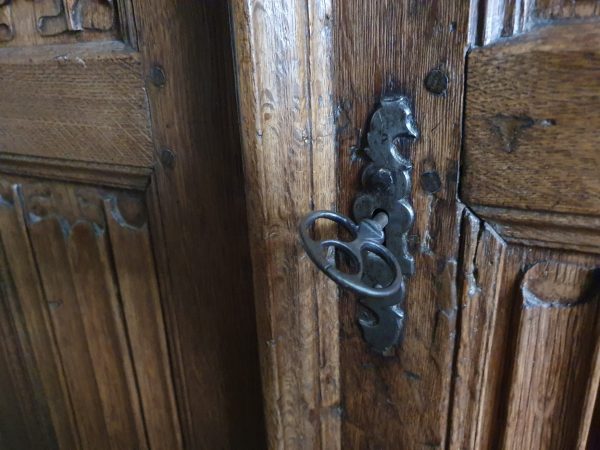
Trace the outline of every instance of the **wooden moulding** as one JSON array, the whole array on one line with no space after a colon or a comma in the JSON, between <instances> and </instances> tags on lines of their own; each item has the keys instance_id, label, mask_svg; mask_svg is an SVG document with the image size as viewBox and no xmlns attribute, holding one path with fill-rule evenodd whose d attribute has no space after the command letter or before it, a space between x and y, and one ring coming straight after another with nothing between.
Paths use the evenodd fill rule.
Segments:
<instances>
[{"instance_id":1,"label":"wooden moulding","mask_svg":"<svg viewBox=\"0 0 600 450\"><path fill-rule=\"evenodd\" d=\"M597 401L600 373L598 336L600 261L599 256L560 250L526 247L507 243L487 224L481 222L467 211L463 223L464 237L462 254L463 268L459 285L460 307L460 324L454 368L449 448L486 448L498 444L503 448L572 448L585 449L597 433L592 422L598 408Z\"/></svg>"},{"instance_id":2,"label":"wooden moulding","mask_svg":"<svg viewBox=\"0 0 600 450\"><path fill-rule=\"evenodd\" d=\"M150 105L154 150L158 155L169 154L171 159L162 159L155 166L147 194L150 214L150 226L167 329L169 347L183 441L186 448L264 448L265 444L250 257L235 88L229 9L228 1L179 2L156 0L133 0L143 72L148 78L146 87ZM164 80L152 82L158 66L164 74Z\"/></svg>"},{"instance_id":3,"label":"wooden moulding","mask_svg":"<svg viewBox=\"0 0 600 450\"><path fill-rule=\"evenodd\" d=\"M547 24L550 20L571 19L587 19L600 15L600 8L596 0L529 0L517 1L495 0L475 0L471 2L470 35L470 42L475 45L488 45L501 39L516 36L529 31L540 24Z\"/></svg>"},{"instance_id":4,"label":"wooden moulding","mask_svg":"<svg viewBox=\"0 0 600 450\"><path fill-rule=\"evenodd\" d=\"M285 2L255 2L238 0L233 2L232 13L235 42L248 212L265 407L270 448L340 448L340 439L338 325L337 288L316 270L301 249L297 233L297 225L301 217L313 209L333 209L336 194L334 131L331 58L332 46L331 0L296 0Z\"/></svg>"},{"instance_id":5,"label":"wooden moulding","mask_svg":"<svg viewBox=\"0 0 600 450\"><path fill-rule=\"evenodd\" d=\"M530 246L542 246L561 249L569 249L587 252L597 252L600 248L600 236L598 232L600 228L600 217L523 210L514 208L499 208L480 206L473 206L473 211L480 217L490 223L499 234L507 241L513 243L518 243Z\"/></svg>"}]
</instances>

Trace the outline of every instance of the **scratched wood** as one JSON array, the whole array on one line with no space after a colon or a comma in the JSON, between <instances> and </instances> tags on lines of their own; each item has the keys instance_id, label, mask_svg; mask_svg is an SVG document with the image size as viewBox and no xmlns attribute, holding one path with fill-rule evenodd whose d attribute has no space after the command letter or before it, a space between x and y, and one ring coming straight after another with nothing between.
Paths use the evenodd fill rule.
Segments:
<instances>
[{"instance_id":1,"label":"scratched wood","mask_svg":"<svg viewBox=\"0 0 600 450\"><path fill-rule=\"evenodd\" d=\"M367 119L381 96L395 92L407 95L413 103L422 138L404 148L414 166L412 198L416 215L415 225L409 237L411 250L416 258L416 275L408 281L408 294L405 306L406 320L403 341L392 357L381 357L371 351L362 339L356 320L356 297L345 294L341 300L341 357L343 422L342 429L343 448L399 448L444 447L455 328L456 295L455 284L458 239L456 195L457 172L460 146L464 61L467 38L468 4L456 1L427 4L409 1L355 1L338 1L334 8L335 99L337 106L339 211L347 214L359 186L358 175L364 164L354 151L364 143ZM441 82L426 84L425 79L432 70ZM439 179L439 190L427 181ZM438 90L435 85L443 87L447 76L447 88Z\"/></svg>"},{"instance_id":2,"label":"scratched wood","mask_svg":"<svg viewBox=\"0 0 600 450\"><path fill-rule=\"evenodd\" d=\"M340 448L339 371L337 289L316 271L299 245L297 225L301 217L313 209L331 209L334 205L336 189L334 172L336 156L333 137L333 106L331 100L331 58L332 6L329 0L297 0L289 2L257 1L235 1L232 9L236 51L248 209L263 381L266 420L270 447L291 449Z\"/></svg>"},{"instance_id":3,"label":"scratched wood","mask_svg":"<svg viewBox=\"0 0 600 450\"><path fill-rule=\"evenodd\" d=\"M599 256L509 245L488 226L468 214L465 218L465 239L462 253L460 323L453 389L449 448L490 448L499 444L501 448L586 449L598 433L592 425L600 377L598 316L599 312L600 260Z\"/></svg>"}]
</instances>

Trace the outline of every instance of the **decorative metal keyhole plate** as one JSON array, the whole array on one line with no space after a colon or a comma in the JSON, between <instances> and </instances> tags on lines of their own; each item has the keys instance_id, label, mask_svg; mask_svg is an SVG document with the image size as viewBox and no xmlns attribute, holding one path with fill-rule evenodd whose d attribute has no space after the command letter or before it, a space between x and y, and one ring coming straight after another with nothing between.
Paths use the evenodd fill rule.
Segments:
<instances>
[{"instance_id":1,"label":"decorative metal keyhole plate","mask_svg":"<svg viewBox=\"0 0 600 450\"><path fill-rule=\"evenodd\" d=\"M412 164L403 152L419 134L408 98L402 96L384 97L371 118L365 153L371 162L363 169L362 180L363 189L354 201L353 210L354 221L333 211L317 211L308 215L300 224L300 234L305 250L318 267L341 286L361 295L358 322L362 329L364 338L374 350L387 355L400 340L403 325L404 315L402 308L405 295L404 277L412 275L415 270L414 257L409 253L407 237L414 221L414 213L410 198L412 187ZM329 219L353 231L354 238L350 243L337 240L317 241L310 238L309 230L317 219ZM354 274L342 273L337 267L335 262L324 257L323 251L327 246L351 254L358 263L359 271Z\"/></svg>"}]
</instances>

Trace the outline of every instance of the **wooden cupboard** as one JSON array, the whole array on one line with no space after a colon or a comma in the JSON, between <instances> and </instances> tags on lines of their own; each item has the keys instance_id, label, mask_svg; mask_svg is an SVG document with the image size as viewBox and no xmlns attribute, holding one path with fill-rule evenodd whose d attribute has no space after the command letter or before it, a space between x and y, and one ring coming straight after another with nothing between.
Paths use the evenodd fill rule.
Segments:
<instances>
[{"instance_id":1,"label":"wooden cupboard","mask_svg":"<svg viewBox=\"0 0 600 450\"><path fill-rule=\"evenodd\" d=\"M254 312L230 36L228 4L220 2L176 2L84 0L5 0L0 3L0 331L0 449L152 449L261 447L264 437Z\"/></svg>"},{"instance_id":2,"label":"wooden cupboard","mask_svg":"<svg viewBox=\"0 0 600 450\"><path fill-rule=\"evenodd\" d=\"M311 449L591 449L600 446L599 357L600 245L600 5L596 0L449 1L379 0L214 0L169 2L156 0L0 0L0 391L0 448ZM407 161L413 222L404 239L416 270L405 278L401 340L382 353L373 350L361 334L357 296L338 287L315 268L299 243L297 224L308 212L325 208L350 216L369 157L369 126L383 99L405 96L419 132L387 144Z\"/></svg>"}]
</instances>

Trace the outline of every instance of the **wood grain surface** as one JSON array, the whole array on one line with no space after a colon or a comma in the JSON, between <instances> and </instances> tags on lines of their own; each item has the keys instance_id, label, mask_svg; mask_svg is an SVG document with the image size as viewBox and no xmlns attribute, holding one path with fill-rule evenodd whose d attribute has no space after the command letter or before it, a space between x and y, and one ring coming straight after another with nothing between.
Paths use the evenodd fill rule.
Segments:
<instances>
[{"instance_id":1,"label":"wood grain surface","mask_svg":"<svg viewBox=\"0 0 600 450\"><path fill-rule=\"evenodd\" d=\"M532 30L537 27L542 27L554 21L570 19L583 20L595 17L600 14L600 2L596 0L484 0L471 3L471 21L470 42L475 45L487 45L504 38L515 36Z\"/></svg>"},{"instance_id":2,"label":"wood grain surface","mask_svg":"<svg viewBox=\"0 0 600 450\"><path fill-rule=\"evenodd\" d=\"M597 94L600 90L600 29L597 24L555 25L540 29L517 40L472 51L469 56L466 99L464 151L461 175L461 198L469 204L550 212L597 216L600 210L600 153L596 150L600 144L598 116L592 113L600 108L600 99Z\"/></svg>"},{"instance_id":3,"label":"wood grain surface","mask_svg":"<svg viewBox=\"0 0 600 450\"><path fill-rule=\"evenodd\" d=\"M356 322L356 297L346 294L341 299L341 357L343 422L342 427L342 448L375 448L406 449L445 446L450 376L452 368L457 300L455 281L457 265L458 231L456 195L458 161L460 148L464 61L467 38L468 4L463 2L363 1L337 1L334 7L335 96L337 108L339 212L349 213L352 201L359 189L359 173L364 164L357 149L364 144L367 120L381 97L392 92L406 95L412 100L421 138L412 144L402 145L402 149L414 165L412 198L416 215L414 228L410 235L410 247L416 259L416 274L408 282L408 293L405 305L406 320L403 340L392 357L382 357L372 352L363 340ZM420 179L428 171L440 179L440 189L432 193ZM424 82L432 70L438 86L448 85L440 90Z\"/></svg>"},{"instance_id":4,"label":"wood grain surface","mask_svg":"<svg viewBox=\"0 0 600 450\"><path fill-rule=\"evenodd\" d=\"M181 442L161 307L158 298L157 275L152 257L143 194L104 190L91 186L5 177L0 178L1 193L0 202L1 231L0 237L9 265L3 269L2 283L12 287L6 300L12 310L11 316L20 320L17 345L24 349L31 345L32 361L25 357L27 374L32 383L42 383L33 392L40 396L33 412L34 416L50 415L48 438L55 438L60 448L181 448ZM15 431L3 428L3 436L10 440Z\"/></svg>"},{"instance_id":5,"label":"wood grain surface","mask_svg":"<svg viewBox=\"0 0 600 450\"><path fill-rule=\"evenodd\" d=\"M112 165L133 168L150 168L153 163L153 148L148 105L139 55L120 43L68 45L26 49L0 48L0 82L2 97L0 112L0 154L44 158L70 164L77 163L84 167L86 163Z\"/></svg>"},{"instance_id":6,"label":"wood grain surface","mask_svg":"<svg viewBox=\"0 0 600 450\"><path fill-rule=\"evenodd\" d=\"M485 220L508 242L521 244L529 246L535 246L575 250L596 253L600 252L600 236L598 232L600 225L600 217L594 216L543 212L526 210L515 208L501 208L482 206L472 206L472 210L481 218Z\"/></svg>"},{"instance_id":7,"label":"wood grain surface","mask_svg":"<svg viewBox=\"0 0 600 450\"><path fill-rule=\"evenodd\" d=\"M467 213L465 217L461 299L459 336L453 387L453 403L450 433L450 448L489 448L499 444L503 448L585 449L596 431L591 424L596 405L600 375L598 361L599 334L598 321L600 259L594 255L508 245L487 225Z\"/></svg>"},{"instance_id":8,"label":"wood grain surface","mask_svg":"<svg viewBox=\"0 0 600 450\"><path fill-rule=\"evenodd\" d=\"M461 230L461 252L458 291L460 300L458 312L457 348L454 364L448 448L482 449L491 448L498 438L496 427L497 407L501 393L501 378L505 365L504 351L508 332L507 325L511 310L499 302L507 295L507 288L502 282L503 269L506 255L506 245L488 226L467 210L465 210ZM480 264L483 259L487 264Z\"/></svg>"},{"instance_id":9,"label":"wood grain surface","mask_svg":"<svg viewBox=\"0 0 600 450\"><path fill-rule=\"evenodd\" d=\"M68 43L98 42L102 41L121 40L135 45L135 25L131 7L131 0L117 0L113 1L93 0L3 0L0 4L0 47L13 47L18 48Z\"/></svg>"},{"instance_id":10,"label":"wood grain surface","mask_svg":"<svg viewBox=\"0 0 600 450\"><path fill-rule=\"evenodd\" d=\"M336 194L334 132L331 75L332 4L327 0L299 0L284 2L240 0L233 2L232 14L234 29L248 209L263 381L269 448L286 449L340 448L339 369L337 288L313 267L300 246L296 227L300 218L312 209L333 209Z\"/></svg>"},{"instance_id":11,"label":"wood grain surface","mask_svg":"<svg viewBox=\"0 0 600 450\"><path fill-rule=\"evenodd\" d=\"M134 7L142 62L150 104L157 164L148 194L151 218L150 225L157 262L162 301L166 319L184 447L197 449L240 448L265 448L250 256L247 233L246 208L243 181L228 3L219 1L185 2L166 2L158 0L134 0ZM159 66L164 75L158 84L152 75Z\"/></svg>"}]
</instances>

